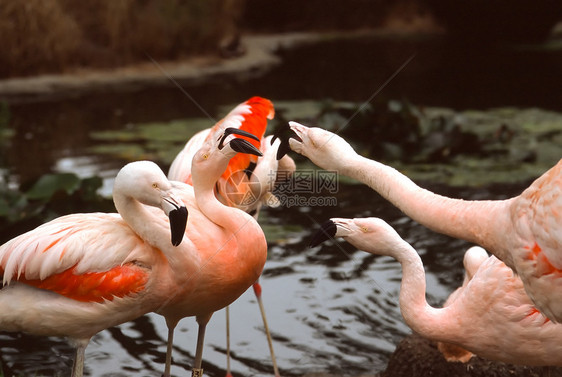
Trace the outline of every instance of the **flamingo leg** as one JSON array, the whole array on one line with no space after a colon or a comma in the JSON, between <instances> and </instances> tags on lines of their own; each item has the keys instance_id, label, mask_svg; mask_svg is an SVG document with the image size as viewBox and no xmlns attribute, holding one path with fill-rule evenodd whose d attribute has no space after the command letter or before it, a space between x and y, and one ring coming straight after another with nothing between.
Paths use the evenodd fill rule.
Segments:
<instances>
[{"instance_id":1,"label":"flamingo leg","mask_svg":"<svg viewBox=\"0 0 562 377\"><path fill-rule=\"evenodd\" d=\"M262 289L259 280L254 283L253 288L257 299L265 329L267 339L272 361L274 372L275 377L280 377L280 374L278 368L274 351L273 346L272 338L270 333L268 324L262 299Z\"/></svg>"},{"instance_id":2,"label":"flamingo leg","mask_svg":"<svg viewBox=\"0 0 562 377\"><path fill-rule=\"evenodd\" d=\"M230 329L229 310L229 306L226 306L225 310L226 316L226 352L227 366L226 377L232 377L231 371L230 358Z\"/></svg>"},{"instance_id":3,"label":"flamingo leg","mask_svg":"<svg viewBox=\"0 0 562 377\"><path fill-rule=\"evenodd\" d=\"M76 350L75 357L73 364L72 372L71 377L83 377L83 372L85 356L85 350L88 344L89 338L85 340L77 340L74 342L76 346Z\"/></svg>"},{"instance_id":4,"label":"flamingo leg","mask_svg":"<svg viewBox=\"0 0 562 377\"><path fill-rule=\"evenodd\" d=\"M195 359L193 368L192 373L192 377L203 377L202 360L203 349L204 343L204 339L206 327L210 319L212 314L209 315L202 317L197 317L197 321L199 325L197 342Z\"/></svg>"},{"instance_id":5,"label":"flamingo leg","mask_svg":"<svg viewBox=\"0 0 562 377\"><path fill-rule=\"evenodd\" d=\"M168 329L167 349L166 354L166 361L164 373L162 377L171 377L172 350L173 345L173 341L174 331L177 324L177 321L174 322L170 321L166 321Z\"/></svg>"}]
</instances>

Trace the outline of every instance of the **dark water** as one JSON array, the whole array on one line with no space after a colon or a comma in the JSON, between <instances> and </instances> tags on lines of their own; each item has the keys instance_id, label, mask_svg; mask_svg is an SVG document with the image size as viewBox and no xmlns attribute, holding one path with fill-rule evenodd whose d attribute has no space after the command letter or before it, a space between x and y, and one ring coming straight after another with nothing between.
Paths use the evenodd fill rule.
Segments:
<instances>
[{"instance_id":1,"label":"dark water","mask_svg":"<svg viewBox=\"0 0 562 377\"><path fill-rule=\"evenodd\" d=\"M398 342L410 331L403 322L397 305L401 270L397 261L357 251L346 244L328 244L312 249L307 247L308 238L320 223L331 217L381 217L396 227L397 231L418 250L426 266L429 302L438 306L462 282L462 257L469 244L435 234L406 218L367 187L341 183L335 196L338 206L296 207L264 210L260 222L268 234L269 256L261 282L281 375L292 376L324 371L342 375L356 375L381 371ZM554 51L524 49L507 46L495 48L474 48L440 40L385 39L330 42L283 53L286 63L265 76L246 81L224 77L185 90L215 117L218 106L238 103L253 95L262 95L274 101L330 98L365 102L410 56L415 57L376 97L407 98L417 104L482 109L495 106L532 106L562 110L559 94L562 53ZM72 171L84 176L99 174L110 179L125 160L84 152L94 141L89 138L90 131L125 128L134 123L202 116L199 109L175 87L165 87L130 93L104 93L52 102L14 104L10 108L15 136L3 156L12 181L24 183L50 171ZM166 329L163 319L156 315L149 315L95 335L87 350L86 373L91 376L160 376L163 371ZM72 362L72 350L63 340L39 338L25 335L0 333L0 352L4 375L68 375ZM231 307L233 370L236 375L271 375L272 371L258 307L250 289ZM204 356L206 375L223 376L225 366L225 322L223 311L216 313L208 326ZM197 329L193 318L183 319L176 331L173 375L187 375L194 355ZM501 199L519 193L526 184L465 189L434 186L425 181L424 186L446 195L468 199Z\"/></svg>"}]
</instances>

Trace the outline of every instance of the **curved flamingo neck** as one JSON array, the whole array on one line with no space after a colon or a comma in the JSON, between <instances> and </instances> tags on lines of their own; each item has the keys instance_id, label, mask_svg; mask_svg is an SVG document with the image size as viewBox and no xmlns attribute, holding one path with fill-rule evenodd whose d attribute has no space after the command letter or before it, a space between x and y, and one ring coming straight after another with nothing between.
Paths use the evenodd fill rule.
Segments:
<instances>
[{"instance_id":1,"label":"curved flamingo neck","mask_svg":"<svg viewBox=\"0 0 562 377\"><path fill-rule=\"evenodd\" d=\"M358 155L351 163L344 163L340 172L368 185L414 220L437 232L476 243L493 252L500 259L510 266L511 260L510 253L503 250L502 242L497 238L509 231L511 226L508 208L513 199L488 201L470 201L448 198L434 193L418 186L407 177L393 168Z\"/></svg>"},{"instance_id":2,"label":"curved flamingo neck","mask_svg":"<svg viewBox=\"0 0 562 377\"><path fill-rule=\"evenodd\" d=\"M171 247L169 230L165 224L144 207L145 206L131 196L121 193L119 189L115 188L113 196L115 206L118 212L125 221L139 237L152 246L157 248L165 252Z\"/></svg>"},{"instance_id":3,"label":"curved flamingo neck","mask_svg":"<svg viewBox=\"0 0 562 377\"><path fill-rule=\"evenodd\" d=\"M203 214L210 220L217 225L233 232L236 232L243 227L249 219L253 220L254 219L243 211L236 208L227 206L221 203L217 198L214 192L213 186L208 186L204 184L199 184L198 180L196 179L197 175L194 175L193 184L194 192L197 204Z\"/></svg>"},{"instance_id":4,"label":"curved flamingo neck","mask_svg":"<svg viewBox=\"0 0 562 377\"><path fill-rule=\"evenodd\" d=\"M411 329L423 336L434 340L445 341L451 341L449 334L453 335L458 333L453 327L455 322L451 322L450 313L453 309L451 307L441 308L434 308L427 303L426 296L426 285L425 274L422 261L416 251L407 243L403 241L395 250L392 256L400 262L402 267L402 279L399 300L401 313L405 321Z\"/></svg>"}]
</instances>

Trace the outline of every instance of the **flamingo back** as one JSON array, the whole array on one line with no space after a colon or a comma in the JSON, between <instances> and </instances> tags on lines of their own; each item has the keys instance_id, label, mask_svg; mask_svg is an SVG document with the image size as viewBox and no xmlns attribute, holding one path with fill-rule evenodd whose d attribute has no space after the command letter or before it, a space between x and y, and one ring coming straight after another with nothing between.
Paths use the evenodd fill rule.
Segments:
<instances>
[{"instance_id":1,"label":"flamingo back","mask_svg":"<svg viewBox=\"0 0 562 377\"><path fill-rule=\"evenodd\" d=\"M211 132L211 128L200 131L194 135L186 144L177 156L176 156L171 165L168 174L168 179L185 183L192 186L191 171L191 165L194 155L201 147Z\"/></svg>"},{"instance_id":2,"label":"flamingo back","mask_svg":"<svg viewBox=\"0 0 562 377\"><path fill-rule=\"evenodd\" d=\"M268 119L273 119L275 113L274 112L273 104L269 100L259 97L253 97L239 105L230 112L223 120L223 128L234 127L244 131L250 132L261 140L265 133ZM251 163L257 163L257 156L239 153L231 159L227 168L221 178L228 179L234 173L238 171L243 171L249 167ZM260 142L254 140L248 139L248 141L258 148L260 147Z\"/></svg>"},{"instance_id":3,"label":"flamingo back","mask_svg":"<svg viewBox=\"0 0 562 377\"><path fill-rule=\"evenodd\" d=\"M542 268L545 274L553 273L562 274L562 159L556 165L539 178L527 189L521 195L512 213L519 218L521 213L526 213L523 223L528 225L529 234L522 234L530 242L528 246L528 258L537 260L537 264L543 264Z\"/></svg>"}]
</instances>

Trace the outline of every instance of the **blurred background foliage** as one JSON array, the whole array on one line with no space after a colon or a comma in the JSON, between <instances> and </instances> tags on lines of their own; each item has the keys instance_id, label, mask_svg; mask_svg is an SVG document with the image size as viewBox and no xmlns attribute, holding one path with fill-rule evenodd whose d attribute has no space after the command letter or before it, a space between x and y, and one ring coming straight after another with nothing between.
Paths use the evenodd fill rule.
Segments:
<instances>
[{"instance_id":1,"label":"blurred background foliage","mask_svg":"<svg viewBox=\"0 0 562 377\"><path fill-rule=\"evenodd\" d=\"M445 29L459 38L489 43L499 41L536 42L545 38L562 15L562 3L555 1L514 0L507 3L502 0L475 0L459 2L444 0L312 0L305 1L279 0L274 3L258 0L213 0L197 1L175 0L98 0L84 1L62 0L1 0L0 5L0 41L3 48L0 57L0 77L26 76L41 73L75 71L85 68L108 68L146 62L147 54L158 60L173 60L204 54L226 56L239 53L238 46L240 33L278 33L302 31L343 31L382 28L403 31L432 31Z\"/></svg>"},{"instance_id":2,"label":"blurred background foliage","mask_svg":"<svg viewBox=\"0 0 562 377\"><path fill-rule=\"evenodd\" d=\"M228 30L231 13L226 0L187 1L175 0L145 0L141 1L125 0L111 1L101 0L83 1L61 0L2 0L0 4L0 36L3 52L0 56L0 77L19 76L50 72L58 72L85 67L115 67L146 60L147 53L155 59L173 59L214 51L223 34Z\"/></svg>"}]
</instances>

